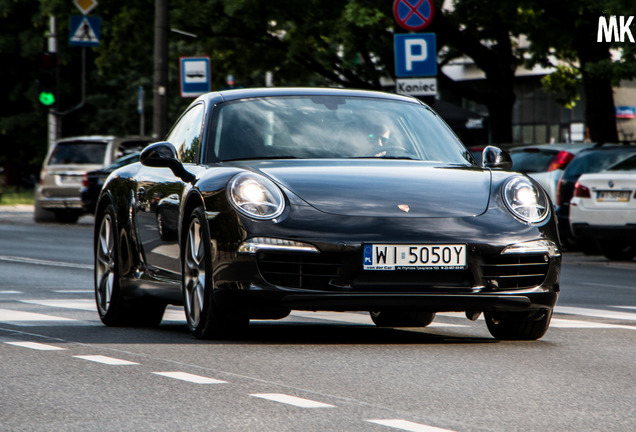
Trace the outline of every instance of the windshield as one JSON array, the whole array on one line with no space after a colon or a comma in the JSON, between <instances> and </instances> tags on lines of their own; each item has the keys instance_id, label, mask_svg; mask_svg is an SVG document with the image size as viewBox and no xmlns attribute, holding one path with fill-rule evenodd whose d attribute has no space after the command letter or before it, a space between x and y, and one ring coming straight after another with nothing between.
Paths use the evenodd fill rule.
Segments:
<instances>
[{"instance_id":1,"label":"windshield","mask_svg":"<svg viewBox=\"0 0 636 432\"><path fill-rule=\"evenodd\" d=\"M49 165L87 164L92 164L103 165L105 157L107 146L106 142L86 141L75 141L71 142L59 142L53 152L49 161Z\"/></svg>"},{"instance_id":2,"label":"windshield","mask_svg":"<svg viewBox=\"0 0 636 432\"><path fill-rule=\"evenodd\" d=\"M586 153L581 152L578 156L573 159L566 169L563 175L564 178L568 178L577 177L584 173L594 173L605 169L614 164L619 162L636 153L636 148L632 149L604 150L585 152Z\"/></svg>"},{"instance_id":3,"label":"windshield","mask_svg":"<svg viewBox=\"0 0 636 432\"><path fill-rule=\"evenodd\" d=\"M614 165L608 168L608 171L636 171L636 155L634 155L625 160Z\"/></svg>"},{"instance_id":4,"label":"windshield","mask_svg":"<svg viewBox=\"0 0 636 432\"><path fill-rule=\"evenodd\" d=\"M526 173L531 173L544 172L548 171L548 168L558 152L550 150L546 151L542 151L538 149L527 149L529 150L511 151L510 155L513 162L513 167L515 171Z\"/></svg>"},{"instance_id":5,"label":"windshield","mask_svg":"<svg viewBox=\"0 0 636 432\"><path fill-rule=\"evenodd\" d=\"M432 161L453 164L469 165L473 163L470 154L450 129L437 115L427 108L418 104L369 98L330 96L309 96L305 97L274 97L244 100L222 104L215 112L211 154L207 158L209 162L252 159L291 158L393 158Z\"/></svg>"}]
</instances>

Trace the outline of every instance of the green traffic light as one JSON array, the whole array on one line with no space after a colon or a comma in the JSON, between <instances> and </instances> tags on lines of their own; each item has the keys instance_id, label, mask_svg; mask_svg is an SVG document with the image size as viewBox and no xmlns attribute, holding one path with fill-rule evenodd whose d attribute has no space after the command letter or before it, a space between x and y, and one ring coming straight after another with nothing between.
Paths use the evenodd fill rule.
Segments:
<instances>
[{"instance_id":1,"label":"green traffic light","mask_svg":"<svg viewBox=\"0 0 636 432\"><path fill-rule=\"evenodd\" d=\"M55 102L55 96L52 92L48 92L42 91L39 95L39 100L42 104L46 106L50 106L54 104Z\"/></svg>"}]
</instances>

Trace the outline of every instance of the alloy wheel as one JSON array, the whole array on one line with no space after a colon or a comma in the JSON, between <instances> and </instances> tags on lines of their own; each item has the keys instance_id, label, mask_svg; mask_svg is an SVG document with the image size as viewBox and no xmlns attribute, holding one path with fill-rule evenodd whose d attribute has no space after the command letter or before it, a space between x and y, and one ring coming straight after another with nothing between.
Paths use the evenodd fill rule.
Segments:
<instances>
[{"instance_id":1,"label":"alloy wheel","mask_svg":"<svg viewBox=\"0 0 636 432\"><path fill-rule=\"evenodd\" d=\"M96 273L95 271L97 304L101 315L108 313L112 298L115 280L115 260L114 235L113 222L110 214L106 213L101 222L98 240L98 244L96 250Z\"/></svg>"},{"instance_id":2,"label":"alloy wheel","mask_svg":"<svg viewBox=\"0 0 636 432\"><path fill-rule=\"evenodd\" d=\"M192 219L189 228L186 243L184 265L185 312L189 323L192 328L196 328L200 322L204 306L204 302L206 279L206 262L204 242L202 238L202 230L198 219L196 217Z\"/></svg>"}]
</instances>

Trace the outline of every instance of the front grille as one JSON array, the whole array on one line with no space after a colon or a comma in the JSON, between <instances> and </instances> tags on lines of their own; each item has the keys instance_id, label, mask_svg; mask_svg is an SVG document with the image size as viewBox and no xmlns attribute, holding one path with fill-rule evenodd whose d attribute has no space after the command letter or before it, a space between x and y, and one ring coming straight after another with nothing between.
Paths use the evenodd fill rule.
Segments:
<instances>
[{"instance_id":1,"label":"front grille","mask_svg":"<svg viewBox=\"0 0 636 432\"><path fill-rule=\"evenodd\" d=\"M495 289L518 289L529 288L541 285L546 277L549 266L548 257L543 254L523 254L515 255L511 254L509 255L501 255L486 257L481 267L482 271L482 278L485 286Z\"/></svg>"},{"instance_id":2,"label":"front grille","mask_svg":"<svg viewBox=\"0 0 636 432\"><path fill-rule=\"evenodd\" d=\"M312 289L324 289L328 288L330 281L338 276L342 264L337 256L333 256L326 254L300 253L270 252L259 252L256 257L259 270L264 280L271 284L284 287Z\"/></svg>"}]
</instances>

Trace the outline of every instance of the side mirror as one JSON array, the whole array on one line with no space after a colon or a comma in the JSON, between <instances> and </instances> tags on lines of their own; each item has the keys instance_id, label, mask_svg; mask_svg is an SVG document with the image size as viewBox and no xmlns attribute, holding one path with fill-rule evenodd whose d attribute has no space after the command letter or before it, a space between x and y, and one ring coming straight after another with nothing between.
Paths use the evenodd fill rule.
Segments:
<instances>
[{"instance_id":1,"label":"side mirror","mask_svg":"<svg viewBox=\"0 0 636 432\"><path fill-rule=\"evenodd\" d=\"M508 170L512 170L513 163L511 158L509 154L505 151L497 147L491 146L487 146L482 153L482 166L486 168L490 168Z\"/></svg>"},{"instance_id":2,"label":"side mirror","mask_svg":"<svg viewBox=\"0 0 636 432\"><path fill-rule=\"evenodd\" d=\"M195 179L195 176L187 171L181 162L178 158L176 150L172 144L164 141L151 144L142 150L140 157L140 161L142 165L150 167L157 167L168 168L178 177L185 181L189 182Z\"/></svg>"}]
</instances>

